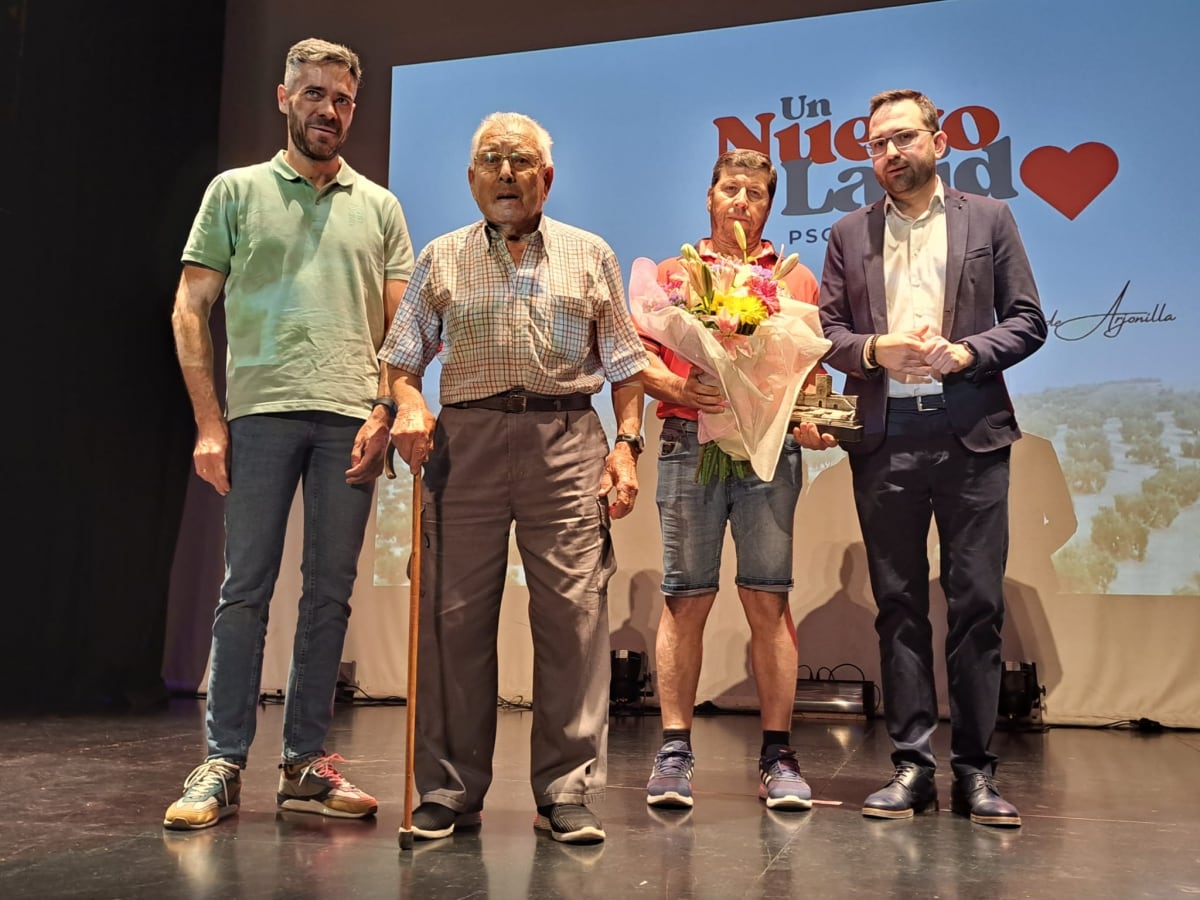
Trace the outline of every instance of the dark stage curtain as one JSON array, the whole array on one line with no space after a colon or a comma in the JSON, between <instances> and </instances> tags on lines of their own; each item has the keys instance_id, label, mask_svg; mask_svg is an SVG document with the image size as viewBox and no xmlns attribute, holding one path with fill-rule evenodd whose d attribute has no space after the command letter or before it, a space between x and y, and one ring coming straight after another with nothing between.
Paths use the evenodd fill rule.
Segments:
<instances>
[{"instance_id":1,"label":"dark stage curtain","mask_svg":"<svg viewBox=\"0 0 1200 900\"><path fill-rule=\"evenodd\" d=\"M161 674L170 571L189 474L193 424L174 354L169 318L181 247L203 188L215 172L225 4L16 0L3 4L5 189L0 193L5 330L7 483L12 495L3 581L5 637L0 666L0 708L11 709L146 707L166 700Z\"/></svg>"}]
</instances>

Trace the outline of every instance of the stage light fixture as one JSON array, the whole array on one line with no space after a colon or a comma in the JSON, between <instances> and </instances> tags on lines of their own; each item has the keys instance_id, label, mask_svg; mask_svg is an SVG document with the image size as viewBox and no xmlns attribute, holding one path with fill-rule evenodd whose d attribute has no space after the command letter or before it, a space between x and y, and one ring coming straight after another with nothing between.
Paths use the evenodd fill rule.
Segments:
<instances>
[{"instance_id":1,"label":"stage light fixture","mask_svg":"<svg viewBox=\"0 0 1200 900\"><path fill-rule=\"evenodd\" d=\"M793 713L845 715L872 718L875 710L875 686L873 682L799 678L797 682Z\"/></svg>"},{"instance_id":2,"label":"stage light fixture","mask_svg":"<svg viewBox=\"0 0 1200 900\"><path fill-rule=\"evenodd\" d=\"M649 679L648 675L643 673L643 654L634 650L621 649L611 651L610 702L620 707L627 706L640 702L643 696L643 689Z\"/></svg>"},{"instance_id":3,"label":"stage light fixture","mask_svg":"<svg viewBox=\"0 0 1200 900\"><path fill-rule=\"evenodd\" d=\"M1009 727L1023 726L1040 724L1040 717L1045 689L1038 682L1036 663L1030 662L1005 660L1003 664L999 702L999 714L1001 723Z\"/></svg>"}]
</instances>

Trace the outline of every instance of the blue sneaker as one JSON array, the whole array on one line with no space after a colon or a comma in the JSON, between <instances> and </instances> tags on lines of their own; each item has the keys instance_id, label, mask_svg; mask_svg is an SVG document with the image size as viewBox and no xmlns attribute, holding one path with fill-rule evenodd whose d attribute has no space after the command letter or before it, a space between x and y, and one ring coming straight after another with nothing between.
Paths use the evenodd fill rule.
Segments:
<instances>
[{"instance_id":1,"label":"blue sneaker","mask_svg":"<svg viewBox=\"0 0 1200 900\"><path fill-rule=\"evenodd\" d=\"M771 745L760 759L759 764L760 782L758 796L765 801L768 808L780 810L809 810L812 805L811 788L800 773L795 752L788 747L780 745Z\"/></svg>"},{"instance_id":2,"label":"blue sneaker","mask_svg":"<svg viewBox=\"0 0 1200 900\"><path fill-rule=\"evenodd\" d=\"M658 751L647 787L647 802L649 806L675 808L690 808L694 805L690 782L694 765L694 756L686 743L681 741L669 741Z\"/></svg>"}]
</instances>

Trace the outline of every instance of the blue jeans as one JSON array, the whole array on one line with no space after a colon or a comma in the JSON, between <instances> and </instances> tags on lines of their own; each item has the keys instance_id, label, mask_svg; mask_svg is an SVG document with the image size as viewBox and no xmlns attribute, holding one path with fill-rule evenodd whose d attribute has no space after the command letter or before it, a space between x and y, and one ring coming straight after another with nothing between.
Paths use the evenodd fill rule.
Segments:
<instances>
[{"instance_id":1,"label":"blue jeans","mask_svg":"<svg viewBox=\"0 0 1200 900\"><path fill-rule=\"evenodd\" d=\"M720 563L727 522L733 536L737 559L736 585L756 590L785 593L793 587L792 546L795 510L802 484L801 449L791 436L786 437L772 482L763 482L751 472L745 477L699 484L694 481L700 453L696 422L677 418L665 419L660 439L656 499L659 508L663 547L663 594L677 597L709 594L718 590Z\"/></svg>"},{"instance_id":2,"label":"blue jeans","mask_svg":"<svg viewBox=\"0 0 1200 900\"><path fill-rule=\"evenodd\" d=\"M214 618L206 717L208 759L223 758L244 766L255 731L269 607L280 568L287 522L298 483L303 485L304 528L301 593L284 709L283 760L290 763L324 756L324 741L331 722L338 670L350 611L349 601L375 486L345 483L353 441L363 421L323 411L243 416L229 422L231 491L225 498L225 576Z\"/></svg>"}]
</instances>

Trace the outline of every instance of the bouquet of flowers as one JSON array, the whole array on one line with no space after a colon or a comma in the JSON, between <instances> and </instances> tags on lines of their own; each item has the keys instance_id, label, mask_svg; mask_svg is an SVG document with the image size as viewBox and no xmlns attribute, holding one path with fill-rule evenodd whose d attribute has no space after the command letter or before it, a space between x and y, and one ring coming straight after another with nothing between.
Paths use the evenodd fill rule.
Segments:
<instances>
[{"instance_id":1,"label":"bouquet of flowers","mask_svg":"<svg viewBox=\"0 0 1200 900\"><path fill-rule=\"evenodd\" d=\"M738 223L734 227L744 260L706 263L690 243L681 247L682 274L659 283L656 263L644 257L634 261L630 283L631 313L640 330L704 371L705 376L720 386L729 406L720 414L699 413L699 438L703 446L696 480L702 482L747 474L748 468L764 481L772 480L797 395L806 377L831 345L822 337L816 306L791 298L782 279L799 261L794 253L770 269L750 264L745 255L745 236Z\"/></svg>"}]
</instances>

